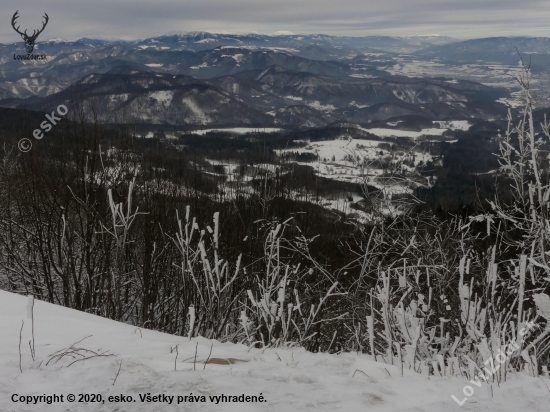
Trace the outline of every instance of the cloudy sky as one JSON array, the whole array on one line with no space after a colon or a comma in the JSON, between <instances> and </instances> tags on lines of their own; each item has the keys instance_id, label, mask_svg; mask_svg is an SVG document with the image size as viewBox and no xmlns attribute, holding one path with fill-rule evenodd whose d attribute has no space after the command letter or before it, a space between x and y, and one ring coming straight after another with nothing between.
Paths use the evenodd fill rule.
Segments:
<instances>
[{"instance_id":1,"label":"cloudy sky","mask_svg":"<svg viewBox=\"0 0 550 412\"><path fill-rule=\"evenodd\" d=\"M548 1L530 0L274 0L91 0L86 2L78 0L0 0L3 23L0 27L0 42L9 43L20 40L9 24L14 11L19 10L21 28L33 29L41 26L41 17L44 11L50 16L50 23L40 38L44 39L57 37L71 39L84 37L138 39L174 32L201 31L243 33L253 32L270 34L286 32L360 36L367 35L393 35L400 36L437 34L463 39L507 35L550 36L550 5Z\"/></svg>"}]
</instances>

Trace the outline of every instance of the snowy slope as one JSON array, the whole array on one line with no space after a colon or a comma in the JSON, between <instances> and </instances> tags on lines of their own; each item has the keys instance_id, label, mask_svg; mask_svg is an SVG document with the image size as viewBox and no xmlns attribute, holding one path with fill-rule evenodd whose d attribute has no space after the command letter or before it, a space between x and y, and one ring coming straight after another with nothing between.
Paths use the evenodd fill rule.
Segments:
<instances>
[{"instance_id":1,"label":"snowy slope","mask_svg":"<svg viewBox=\"0 0 550 412\"><path fill-rule=\"evenodd\" d=\"M195 338L191 340L135 327L42 302L35 302L35 342L36 362L32 361L28 342L31 337L31 323L27 316L27 298L0 290L0 411L251 411L429 411L546 411L550 397L550 382L517 374L500 387L494 386L492 399L484 385L480 388L473 386L475 394L461 407L451 399L452 393L462 400L462 389L468 383L465 379L429 377L406 371L403 377L399 376L396 367L372 361L369 356L352 353L336 355L306 353L300 349L249 350L246 346ZM99 352L108 351L116 356L92 358L69 365L74 359L66 358L46 364L52 354L84 338L74 347ZM13 394L22 395L64 394L64 403L27 405L11 401ZM264 396L265 402L234 403L210 401L209 396L231 395ZM69 394L100 394L105 402L90 404L66 401ZM139 394L164 395L174 396L172 404L140 402ZM202 370L212 345L211 359L218 363L223 359L236 359L244 361L228 365L210 363ZM205 402L184 402L177 405L177 396L188 396L205 396ZM135 402L125 403L108 402L108 396L131 395ZM19 368L19 334L22 319L25 323L22 335L22 374ZM178 344L177 371L173 370L176 353L170 350ZM198 352L195 372L192 365L196 347ZM120 366L120 373L113 384Z\"/></svg>"}]
</instances>

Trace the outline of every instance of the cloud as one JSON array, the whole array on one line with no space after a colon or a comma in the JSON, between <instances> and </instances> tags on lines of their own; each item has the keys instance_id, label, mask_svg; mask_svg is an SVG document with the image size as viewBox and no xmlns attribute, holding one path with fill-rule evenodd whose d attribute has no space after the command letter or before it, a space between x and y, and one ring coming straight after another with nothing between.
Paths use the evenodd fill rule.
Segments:
<instances>
[{"instance_id":1,"label":"cloud","mask_svg":"<svg viewBox=\"0 0 550 412\"><path fill-rule=\"evenodd\" d=\"M26 1L0 0L4 23L0 27L0 42L15 42L20 39L10 26L10 18L15 10L20 10L21 27L39 27L43 11L50 15L50 23L43 34L43 38L70 38L93 37L138 39L164 34L171 31L201 31L245 33L249 32L266 33L318 33L359 36L368 35L392 35L403 36L435 33L460 38L487 37L501 35L519 35L548 36L550 12L546 2L535 0L512 1L506 0L396 0L389 1L371 0L151 0L95 0L87 2L62 0L44 0L30 4Z\"/></svg>"}]
</instances>

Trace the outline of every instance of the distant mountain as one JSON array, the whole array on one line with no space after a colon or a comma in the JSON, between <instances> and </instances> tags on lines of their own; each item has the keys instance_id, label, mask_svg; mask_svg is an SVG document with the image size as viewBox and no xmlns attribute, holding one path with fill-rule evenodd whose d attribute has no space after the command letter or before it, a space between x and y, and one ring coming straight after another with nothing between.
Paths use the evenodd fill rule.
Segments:
<instances>
[{"instance_id":1,"label":"distant mountain","mask_svg":"<svg viewBox=\"0 0 550 412\"><path fill-rule=\"evenodd\" d=\"M456 120L479 119L493 121L500 119L504 119L508 110L506 106L500 103L488 101L477 101L473 102L463 101L452 101L418 105L403 102L383 103L361 108L359 107L352 107L342 108L334 112L333 115L339 118L358 123L365 123L373 121L383 121L392 119L403 116L417 115L434 120Z\"/></svg>"},{"instance_id":2,"label":"distant mountain","mask_svg":"<svg viewBox=\"0 0 550 412\"><path fill-rule=\"evenodd\" d=\"M516 66L519 60L518 51L524 56L527 62L531 59L532 67L533 71L547 70L550 65L550 38L532 37L494 37L490 38L476 39L464 41L443 45L433 45L417 51L413 53L417 57L434 59L435 58L444 61L459 63L474 63L478 62L497 63Z\"/></svg>"},{"instance_id":3,"label":"distant mountain","mask_svg":"<svg viewBox=\"0 0 550 412\"><path fill-rule=\"evenodd\" d=\"M47 53L48 61L20 62L8 56L22 47L21 43L0 46L0 106L51 111L64 101L73 104L81 99L95 103L103 121L173 125L277 125L302 128L323 126L338 121L362 123L386 120L401 116L420 116L434 120L478 119L489 121L506 115L506 107L496 101L508 102L511 89L486 86L491 82L499 86L505 82L507 66L499 61L518 62L512 45L539 53L534 61L543 61L550 40L535 38L504 38L480 39L463 42L440 36L396 37L381 36L345 37L318 35L294 35L272 36L255 34L237 35L195 32L162 36L133 42L84 39L74 41L51 39L37 43L37 51ZM493 55L502 77L491 80ZM468 76L470 61L475 61L476 73ZM445 78L447 69L453 70L453 75Z\"/></svg>"},{"instance_id":4,"label":"distant mountain","mask_svg":"<svg viewBox=\"0 0 550 412\"><path fill-rule=\"evenodd\" d=\"M209 32L192 32L187 33L159 36L139 41L139 46L158 48L162 47L177 48L197 51L210 49L224 45L228 45L240 47L244 45L260 47L305 49L312 46L316 46L326 49L333 49L358 50L373 49L400 52L409 52L421 49L429 45L453 43L454 39L443 36L418 36L408 37L374 36L355 37L345 36L332 36L320 34L308 35L272 35L252 34L240 35L207 33Z\"/></svg>"},{"instance_id":5,"label":"distant mountain","mask_svg":"<svg viewBox=\"0 0 550 412\"><path fill-rule=\"evenodd\" d=\"M327 125L335 121L337 118L328 113L303 105L297 105L280 108L268 113L273 115L274 121L275 124L286 125L298 125L305 128L313 128Z\"/></svg>"},{"instance_id":6,"label":"distant mountain","mask_svg":"<svg viewBox=\"0 0 550 412\"><path fill-rule=\"evenodd\" d=\"M20 102L19 107L48 112L55 109L59 104L64 104L71 108L82 102L93 106L101 121L109 123L144 123L182 125L237 124L241 125L271 123L272 119L267 115L244 104L223 90L188 76L180 75L176 76L151 72L141 72L129 67L119 67L105 74L95 74L89 75L62 91L47 97L28 99L24 104ZM12 100L11 106L16 106Z\"/></svg>"},{"instance_id":7,"label":"distant mountain","mask_svg":"<svg viewBox=\"0 0 550 412\"><path fill-rule=\"evenodd\" d=\"M64 89L69 84L59 81L54 78L47 76L49 77L23 78L12 80L6 80L0 83L0 99L15 98L26 98L34 96L47 96L51 94L56 93Z\"/></svg>"},{"instance_id":8,"label":"distant mountain","mask_svg":"<svg viewBox=\"0 0 550 412\"><path fill-rule=\"evenodd\" d=\"M270 91L260 83L244 78L237 77L235 74L230 76L224 76L217 78L203 80L204 82L221 88L249 105L260 109L266 111L272 110L274 108L296 103L286 98Z\"/></svg>"},{"instance_id":9,"label":"distant mountain","mask_svg":"<svg viewBox=\"0 0 550 412\"><path fill-rule=\"evenodd\" d=\"M284 52L273 50L251 50L246 48L223 46L212 50L202 51L197 53L180 62L169 70L192 75L201 78L209 78L238 73L244 71L257 69L262 70L274 65L279 65L289 70L308 72L321 75L341 76L348 75L350 66L334 61L325 61L311 60Z\"/></svg>"},{"instance_id":10,"label":"distant mountain","mask_svg":"<svg viewBox=\"0 0 550 412\"><path fill-rule=\"evenodd\" d=\"M336 107L370 105L386 102L402 102L414 104L423 104L458 101L481 100L490 100L506 95L505 91L493 88L472 82L459 82L451 83L438 79L430 80L408 79L392 80L376 78L333 77L316 75L311 73L288 70L275 64L264 70L246 71L238 73L234 77L247 81L251 84L257 84L260 89L292 100L317 102L322 105L331 105Z\"/></svg>"},{"instance_id":11,"label":"distant mountain","mask_svg":"<svg viewBox=\"0 0 550 412\"><path fill-rule=\"evenodd\" d=\"M114 68L123 65L131 65L139 70L152 70L175 74L185 74L200 78L211 78L233 74L245 70L264 69L276 63L290 70L305 71L317 74L337 76L338 75L347 76L350 68L347 64L334 61L312 60L285 52L273 50L251 50L247 48L220 47L210 50L197 52L181 50L163 50L163 48L145 49L121 42L91 44L86 41L77 41L64 44L54 42L41 44L37 51L46 53L49 57L47 61L32 61L23 63L12 59L11 55L16 49L16 45L0 45L0 88L8 92L0 97L22 97L25 93L24 88L16 91L11 83L1 84L6 81L13 82L17 80L44 77L40 82L45 83L50 79L54 79L61 84L70 84L91 73L105 73ZM48 93L54 93L56 89L51 89Z\"/></svg>"},{"instance_id":12,"label":"distant mountain","mask_svg":"<svg viewBox=\"0 0 550 412\"><path fill-rule=\"evenodd\" d=\"M139 70L131 64L114 68L103 74L90 74L63 90L45 97L34 96L24 100L13 98L0 101L0 106L50 111L62 104L72 107L82 101L93 104L101 120L110 123L125 122L176 125L228 125L273 124L296 127L319 127L338 120L362 123L407 115L419 115L434 119L463 119L477 118L487 120L505 115L506 107L493 101L495 89L472 82L447 82L437 78L432 81L410 79L406 81L391 81L383 79L361 79L350 77L333 77L289 70L275 64L263 70L252 70L212 79L199 79L186 75L179 75Z\"/></svg>"}]
</instances>

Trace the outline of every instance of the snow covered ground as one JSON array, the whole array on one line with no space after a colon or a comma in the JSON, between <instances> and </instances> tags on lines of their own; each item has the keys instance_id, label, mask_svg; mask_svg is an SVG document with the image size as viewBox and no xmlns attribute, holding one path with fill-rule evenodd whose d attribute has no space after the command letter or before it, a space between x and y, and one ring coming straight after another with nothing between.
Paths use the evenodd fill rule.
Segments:
<instances>
[{"instance_id":1,"label":"snow covered ground","mask_svg":"<svg viewBox=\"0 0 550 412\"><path fill-rule=\"evenodd\" d=\"M467 131L472 125L469 121L465 120L453 120L449 121L434 121L433 123L437 125L440 128L445 128L451 130L456 130Z\"/></svg>"},{"instance_id":2,"label":"snow covered ground","mask_svg":"<svg viewBox=\"0 0 550 412\"><path fill-rule=\"evenodd\" d=\"M371 360L370 356L353 353L332 354L308 353L301 349L250 349L245 346L197 338L189 339L135 327L36 300L34 309L35 361L30 356L31 323L27 315L27 298L0 290L0 410L4 412L19 411L283 411L441 411L547 411L550 394L550 382L517 374L499 387L494 384L492 398L485 384L479 388L460 378L425 376L406 370L402 377L394 366ZM95 357L74 363L71 357L52 358L52 354L59 353L72 346L83 354L85 350L114 355L107 357ZM473 387L474 393L461 407L450 397L454 394L461 401L465 384ZM48 404L40 396L63 395L63 402ZM78 402L81 394L95 394L97 402ZM165 395L164 402L147 402L146 395L154 396ZM21 344L21 373L19 358L20 328L24 320ZM229 398L230 402L221 401L221 394ZM68 395L75 395L76 400L70 403ZM204 366L211 349L210 362ZM195 350L198 357L194 366ZM174 348L178 345L177 357Z\"/></svg>"},{"instance_id":3,"label":"snow covered ground","mask_svg":"<svg viewBox=\"0 0 550 412\"><path fill-rule=\"evenodd\" d=\"M516 88L517 84L510 75L518 66L480 63L474 64L451 64L441 63L438 59L432 60L421 60L409 55L402 55L395 58L396 64L390 65L378 66L378 69L384 70L393 75L400 75L412 78L419 77L429 77L434 78L441 77L454 78L448 83L456 83L456 79L465 80L476 81L489 86L498 87Z\"/></svg>"},{"instance_id":4,"label":"snow covered ground","mask_svg":"<svg viewBox=\"0 0 550 412\"><path fill-rule=\"evenodd\" d=\"M319 161L313 162L296 162L302 165L308 165L313 167L318 175L335 180L356 183L364 183L367 176L370 185L381 189L382 185L377 178L384 173L382 169L369 166L369 162L386 157L392 157L392 152L378 147L383 141L348 139L343 138L339 139L312 142L303 148L294 148L278 150L277 153L282 154L286 152L305 153L317 154ZM433 160L430 154L424 152L414 151L414 157L408 153L396 154L393 160L400 161L406 159L414 162L415 166ZM410 193L410 188L399 185L393 185L392 193ZM357 158L363 159L368 163L362 168L358 163ZM383 186L388 189L387 182ZM402 166L410 171L413 169ZM433 129L445 131L447 129ZM406 131L404 133L417 133Z\"/></svg>"},{"instance_id":5,"label":"snow covered ground","mask_svg":"<svg viewBox=\"0 0 550 412\"><path fill-rule=\"evenodd\" d=\"M443 134L447 129L433 128L423 129L419 132L413 131L395 129L381 128L373 128L369 129L363 128L359 128L362 130L376 135L380 137L408 137L414 140L422 136L438 136Z\"/></svg>"},{"instance_id":6,"label":"snow covered ground","mask_svg":"<svg viewBox=\"0 0 550 412\"><path fill-rule=\"evenodd\" d=\"M191 132L199 135L204 135L207 133L215 131L222 132L229 132L233 133L242 134L257 132L266 132L264 133L278 132L282 129L278 128L256 128L238 127L233 128L220 128L214 129L196 130Z\"/></svg>"}]
</instances>

